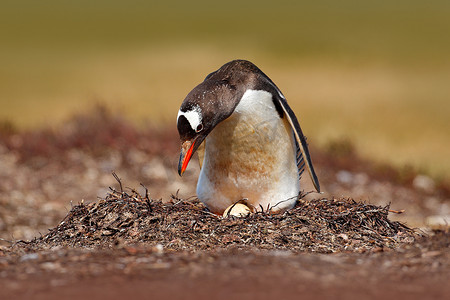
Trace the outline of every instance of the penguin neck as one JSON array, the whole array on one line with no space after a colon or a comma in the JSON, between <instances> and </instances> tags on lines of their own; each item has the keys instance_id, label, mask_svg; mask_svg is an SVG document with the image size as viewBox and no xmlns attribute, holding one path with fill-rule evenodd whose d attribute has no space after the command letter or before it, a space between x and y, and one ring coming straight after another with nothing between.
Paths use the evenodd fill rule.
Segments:
<instances>
[{"instance_id":1,"label":"penguin neck","mask_svg":"<svg viewBox=\"0 0 450 300\"><path fill-rule=\"evenodd\" d=\"M226 119L218 124L212 132L208 135L205 150L216 156L217 151L236 151L241 146L245 147L252 146L247 143L256 144L262 144L267 143L266 138L270 138L270 127L279 121L279 116L275 113L275 107L272 98L272 94L263 90L247 90L242 97L232 114Z\"/></svg>"}]
</instances>

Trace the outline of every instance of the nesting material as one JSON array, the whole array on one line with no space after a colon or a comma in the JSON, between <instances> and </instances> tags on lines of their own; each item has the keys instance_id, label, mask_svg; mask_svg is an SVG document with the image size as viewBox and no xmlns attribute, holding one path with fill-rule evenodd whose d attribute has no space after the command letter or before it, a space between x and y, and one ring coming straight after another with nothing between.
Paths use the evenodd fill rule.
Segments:
<instances>
[{"instance_id":1,"label":"nesting material","mask_svg":"<svg viewBox=\"0 0 450 300\"><path fill-rule=\"evenodd\" d=\"M135 191L119 191L112 189L107 198L88 204L79 204L73 207L64 220L45 235L33 241L30 246L39 249L65 246L72 247L107 248L129 244L145 244L151 246L159 245L170 251L188 249L192 251L233 247L249 250L259 250L263 249L316 252L325 253L341 251L351 251L362 252L383 249L393 249L402 244L413 242L417 236L416 232L397 222L388 219L389 207L383 207L357 202L352 199L324 199L302 200L292 209L282 214L270 214L263 212L253 213L244 218L223 218L210 212L197 200L186 200L173 196L171 202L167 203L144 196Z\"/></svg>"}]
</instances>

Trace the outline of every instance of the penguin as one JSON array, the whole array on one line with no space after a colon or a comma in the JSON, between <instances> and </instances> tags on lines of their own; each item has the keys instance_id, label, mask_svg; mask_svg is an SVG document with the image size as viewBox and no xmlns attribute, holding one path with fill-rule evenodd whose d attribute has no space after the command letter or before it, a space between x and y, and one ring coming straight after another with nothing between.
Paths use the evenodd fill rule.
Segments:
<instances>
[{"instance_id":1,"label":"penguin","mask_svg":"<svg viewBox=\"0 0 450 300\"><path fill-rule=\"evenodd\" d=\"M296 117L282 93L272 80L250 61L244 60L233 60L211 73L187 95L180 107L177 118L177 127L181 142L178 170L180 177L184 173L194 153L198 150L201 169L197 184L197 197L212 213L221 214L228 208L238 202L244 202L252 212L262 211L273 213L279 213L294 207L300 196L300 185L299 180L304 170L308 171L316 190L320 193L320 185L312 163L307 143Z\"/></svg>"}]
</instances>

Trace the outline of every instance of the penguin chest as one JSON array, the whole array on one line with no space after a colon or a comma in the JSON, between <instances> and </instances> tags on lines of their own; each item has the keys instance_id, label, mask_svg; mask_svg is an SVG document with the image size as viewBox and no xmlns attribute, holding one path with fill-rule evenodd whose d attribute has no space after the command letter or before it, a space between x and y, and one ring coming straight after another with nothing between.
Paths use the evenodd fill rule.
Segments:
<instances>
[{"instance_id":1,"label":"penguin chest","mask_svg":"<svg viewBox=\"0 0 450 300\"><path fill-rule=\"evenodd\" d=\"M213 211L220 212L237 201L245 198L255 208L261 207L266 208L289 198L293 198L294 203L299 192L298 171L296 163L295 144L292 132L288 123L285 118L280 118L273 103L271 94L265 91L256 91L248 90L231 116L216 126L206 139L205 146L205 155L198 183L197 190L198 197ZM285 204L291 207L291 201Z\"/></svg>"}]
</instances>

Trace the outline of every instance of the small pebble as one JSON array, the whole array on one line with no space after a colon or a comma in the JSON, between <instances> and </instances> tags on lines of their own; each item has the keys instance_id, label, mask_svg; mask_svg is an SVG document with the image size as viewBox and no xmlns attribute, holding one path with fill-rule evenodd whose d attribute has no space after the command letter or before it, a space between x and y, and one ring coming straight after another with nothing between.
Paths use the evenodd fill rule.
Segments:
<instances>
[{"instance_id":1,"label":"small pebble","mask_svg":"<svg viewBox=\"0 0 450 300\"><path fill-rule=\"evenodd\" d=\"M414 178L413 183L413 185L416 189L424 191L428 193L433 193L435 190L435 183L433 179L425 175L418 175Z\"/></svg>"}]
</instances>

